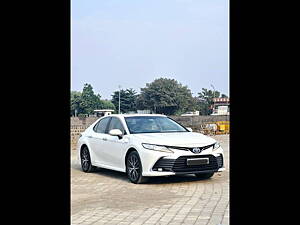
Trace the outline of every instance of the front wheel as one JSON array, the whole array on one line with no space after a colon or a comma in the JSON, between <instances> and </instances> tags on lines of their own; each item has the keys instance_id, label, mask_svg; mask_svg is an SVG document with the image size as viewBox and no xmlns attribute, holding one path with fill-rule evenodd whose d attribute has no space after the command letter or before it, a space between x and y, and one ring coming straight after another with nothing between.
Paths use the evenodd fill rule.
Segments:
<instances>
[{"instance_id":1,"label":"front wheel","mask_svg":"<svg viewBox=\"0 0 300 225\"><path fill-rule=\"evenodd\" d=\"M138 184L143 183L147 180L146 178L142 176L142 166L138 152L134 151L130 153L129 154L126 161L126 172L129 180L133 183Z\"/></svg>"},{"instance_id":2,"label":"front wheel","mask_svg":"<svg viewBox=\"0 0 300 225\"><path fill-rule=\"evenodd\" d=\"M202 179L207 179L211 178L214 174L214 172L210 173L196 173L195 176Z\"/></svg>"}]
</instances>

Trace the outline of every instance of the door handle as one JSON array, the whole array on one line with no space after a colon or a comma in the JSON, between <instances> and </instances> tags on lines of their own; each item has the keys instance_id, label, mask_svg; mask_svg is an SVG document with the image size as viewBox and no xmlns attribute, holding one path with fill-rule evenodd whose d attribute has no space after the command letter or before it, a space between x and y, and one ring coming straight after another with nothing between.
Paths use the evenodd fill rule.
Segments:
<instances>
[{"instance_id":1,"label":"door handle","mask_svg":"<svg viewBox=\"0 0 300 225\"><path fill-rule=\"evenodd\" d=\"M92 138L92 136L87 136L87 138Z\"/></svg>"},{"instance_id":2,"label":"door handle","mask_svg":"<svg viewBox=\"0 0 300 225\"><path fill-rule=\"evenodd\" d=\"M107 141L107 138L103 138L104 141Z\"/></svg>"}]
</instances>

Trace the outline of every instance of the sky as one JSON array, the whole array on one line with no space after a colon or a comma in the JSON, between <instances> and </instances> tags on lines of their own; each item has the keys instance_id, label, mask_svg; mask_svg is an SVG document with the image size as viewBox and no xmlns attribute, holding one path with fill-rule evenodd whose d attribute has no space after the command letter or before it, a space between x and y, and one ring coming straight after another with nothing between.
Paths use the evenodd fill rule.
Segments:
<instances>
[{"instance_id":1,"label":"sky","mask_svg":"<svg viewBox=\"0 0 300 225\"><path fill-rule=\"evenodd\" d=\"M118 90L119 84L122 89L133 88L138 92L149 83L160 77L176 79L180 83L191 89L193 96L197 96L202 88L213 89L212 84L217 91L229 95L228 52L228 0L100 0L71 0L71 90L82 91L85 82L91 84L96 94L100 94L102 99L110 99L113 92Z\"/></svg>"}]
</instances>

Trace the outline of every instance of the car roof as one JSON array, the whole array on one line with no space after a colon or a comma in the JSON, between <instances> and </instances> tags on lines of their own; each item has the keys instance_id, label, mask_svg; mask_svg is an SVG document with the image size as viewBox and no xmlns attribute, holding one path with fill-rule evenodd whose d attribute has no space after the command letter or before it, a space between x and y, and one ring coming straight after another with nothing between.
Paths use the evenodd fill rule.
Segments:
<instances>
[{"instance_id":1,"label":"car roof","mask_svg":"<svg viewBox=\"0 0 300 225\"><path fill-rule=\"evenodd\" d=\"M162 117L166 117L166 115L160 114L112 114L108 116L123 117L139 117L150 116L154 117L152 116Z\"/></svg>"}]
</instances>

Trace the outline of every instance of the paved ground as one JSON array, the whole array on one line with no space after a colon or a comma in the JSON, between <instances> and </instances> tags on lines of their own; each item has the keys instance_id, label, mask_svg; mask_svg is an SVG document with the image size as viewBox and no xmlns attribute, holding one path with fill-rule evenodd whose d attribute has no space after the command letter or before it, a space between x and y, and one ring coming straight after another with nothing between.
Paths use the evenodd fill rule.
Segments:
<instances>
[{"instance_id":1,"label":"paved ground","mask_svg":"<svg viewBox=\"0 0 300 225\"><path fill-rule=\"evenodd\" d=\"M219 135L213 137L220 142L224 150L226 171L221 173L216 173L211 179L205 180L199 180L193 175L189 175L151 178L146 184L135 185L129 182L126 177L125 173L117 172L104 169L100 169L94 173L87 174L82 172L75 159L75 151L72 151L71 176L71 218L72 224L130 224L134 225L143 224L167 224L171 225L180 224L190 224L229 225L229 135Z\"/></svg>"}]
</instances>

